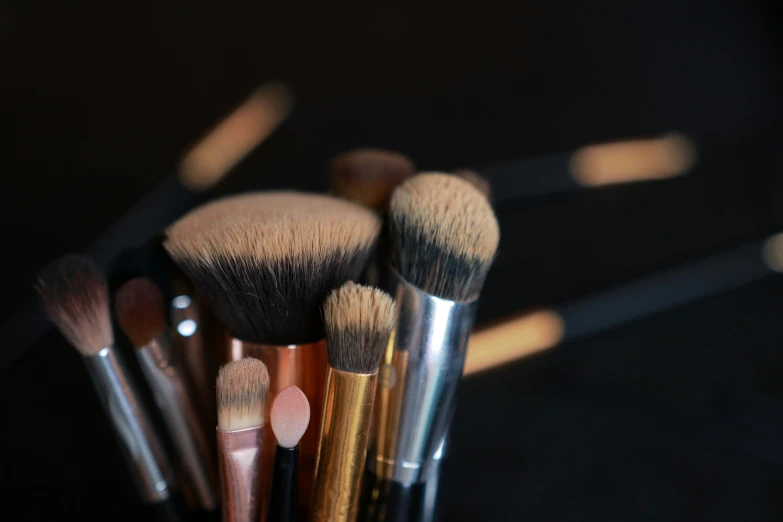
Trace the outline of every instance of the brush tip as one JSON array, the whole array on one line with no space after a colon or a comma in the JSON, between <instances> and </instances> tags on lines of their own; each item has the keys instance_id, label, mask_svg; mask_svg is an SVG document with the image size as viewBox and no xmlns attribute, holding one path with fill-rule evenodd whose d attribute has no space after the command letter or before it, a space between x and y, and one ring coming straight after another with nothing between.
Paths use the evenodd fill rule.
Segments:
<instances>
[{"instance_id":1,"label":"brush tip","mask_svg":"<svg viewBox=\"0 0 783 522\"><path fill-rule=\"evenodd\" d=\"M115 310L118 323L135 348L141 348L165 332L166 328L166 316L163 293L151 279L140 277L129 280L123 284L116 293L115 302Z\"/></svg>"},{"instance_id":2,"label":"brush tip","mask_svg":"<svg viewBox=\"0 0 783 522\"><path fill-rule=\"evenodd\" d=\"M485 197L470 183L455 176L441 173L423 173L409 179L394 191L390 204L390 216L391 232L394 245L392 264L401 276L410 283L428 293L444 299L456 301L471 301L477 298L496 253L500 237L498 223L491 206Z\"/></svg>"},{"instance_id":3,"label":"brush tip","mask_svg":"<svg viewBox=\"0 0 783 522\"><path fill-rule=\"evenodd\" d=\"M292 448L298 445L309 424L310 416L310 406L307 397L297 386L292 385L282 390L273 401L270 416L270 422L279 446L286 448Z\"/></svg>"},{"instance_id":4,"label":"brush tip","mask_svg":"<svg viewBox=\"0 0 783 522\"><path fill-rule=\"evenodd\" d=\"M367 148L348 151L333 158L329 163L329 171L332 191L335 195L355 202L369 208L380 210L385 207L392 192L397 185L415 173L415 167L412 161L406 155L388 150Z\"/></svg>"},{"instance_id":5,"label":"brush tip","mask_svg":"<svg viewBox=\"0 0 783 522\"><path fill-rule=\"evenodd\" d=\"M466 181L472 185L481 193L482 193L489 202L492 203L492 191L491 186L488 180L473 170L467 169L459 169L452 172L452 174Z\"/></svg>"},{"instance_id":6,"label":"brush tip","mask_svg":"<svg viewBox=\"0 0 783 522\"><path fill-rule=\"evenodd\" d=\"M269 388L269 375L265 364L259 360L252 358L245 358L238 361L230 362L219 369L216 386L217 392L217 406L218 428L223 431L234 431L263 426L266 420L265 416L266 404Z\"/></svg>"},{"instance_id":7,"label":"brush tip","mask_svg":"<svg viewBox=\"0 0 783 522\"><path fill-rule=\"evenodd\" d=\"M61 257L49 264L39 273L35 287L40 297L43 309L67 341L84 356L94 355L114 342L110 316L108 290L105 276L99 265L92 259L82 255L70 254Z\"/></svg>"},{"instance_id":8,"label":"brush tip","mask_svg":"<svg viewBox=\"0 0 783 522\"><path fill-rule=\"evenodd\" d=\"M379 289L349 282L332 292L324 303L324 319L326 327L327 347L327 357L330 366L337 370L360 374L371 374L376 372L387 345L396 315L396 308L393 298Z\"/></svg>"}]
</instances>

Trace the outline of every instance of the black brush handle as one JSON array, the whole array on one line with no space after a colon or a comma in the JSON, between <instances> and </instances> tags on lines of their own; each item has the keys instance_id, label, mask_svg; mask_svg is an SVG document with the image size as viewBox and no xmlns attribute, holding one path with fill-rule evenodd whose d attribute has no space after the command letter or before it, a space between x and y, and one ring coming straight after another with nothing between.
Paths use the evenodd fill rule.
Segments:
<instances>
[{"instance_id":1,"label":"black brush handle","mask_svg":"<svg viewBox=\"0 0 783 522\"><path fill-rule=\"evenodd\" d=\"M298 480L297 475L299 455L298 446L291 448L285 448L276 445L274 468L267 517L267 522L295 522L296 515L298 491L297 484Z\"/></svg>"}]
</instances>

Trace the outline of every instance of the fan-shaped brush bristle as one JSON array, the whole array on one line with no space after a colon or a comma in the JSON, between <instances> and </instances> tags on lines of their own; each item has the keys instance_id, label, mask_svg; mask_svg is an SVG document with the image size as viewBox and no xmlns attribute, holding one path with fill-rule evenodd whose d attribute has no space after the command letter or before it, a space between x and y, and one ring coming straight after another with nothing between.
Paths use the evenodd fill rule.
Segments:
<instances>
[{"instance_id":1,"label":"fan-shaped brush bristle","mask_svg":"<svg viewBox=\"0 0 783 522\"><path fill-rule=\"evenodd\" d=\"M396 311L394 300L386 293L376 288L354 284L349 282L329 295L324 304L324 318L326 329L328 362L332 368L342 371L360 374L371 374L376 372L386 347L394 323Z\"/></svg>"},{"instance_id":2,"label":"fan-shaped brush bristle","mask_svg":"<svg viewBox=\"0 0 783 522\"><path fill-rule=\"evenodd\" d=\"M467 169L459 169L452 172L452 174L468 182L472 185L487 198L488 201L492 202L492 193L491 186L488 180L474 171Z\"/></svg>"},{"instance_id":3,"label":"fan-shaped brush bristle","mask_svg":"<svg viewBox=\"0 0 783 522\"><path fill-rule=\"evenodd\" d=\"M426 292L441 298L457 301L468 301L477 298L494 258L499 240L499 227L492 209L486 198L469 183L454 176L440 173L427 173L413 176L394 191L390 204L390 219L393 242L393 265L404 279Z\"/></svg>"},{"instance_id":4,"label":"fan-shaped brush bristle","mask_svg":"<svg viewBox=\"0 0 783 522\"><path fill-rule=\"evenodd\" d=\"M36 289L41 299L42 306L49 317L69 343L85 356L93 355L114 342L111 324L107 282L101 269L93 259L81 255L66 255L54 261L42 270L38 277Z\"/></svg>"},{"instance_id":5,"label":"fan-shaped brush bristle","mask_svg":"<svg viewBox=\"0 0 783 522\"><path fill-rule=\"evenodd\" d=\"M319 308L327 293L347 280L358 277L367 261L379 232L380 220L374 213L353 203L329 196L288 192L268 192L221 199L189 213L167 231L166 249L211 302L217 315L232 336L248 342L277 345L302 344L323 338L323 325Z\"/></svg>"},{"instance_id":6,"label":"fan-shaped brush bristle","mask_svg":"<svg viewBox=\"0 0 783 522\"><path fill-rule=\"evenodd\" d=\"M218 427L224 431L234 431L261 426L265 424L265 413L269 387L269 375L265 364L257 359L246 358L238 361L231 362L220 368L217 379L217 405Z\"/></svg>"},{"instance_id":7,"label":"fan-shaped brush bristle","mask_svg":"<svg viewBox=\"0 0 783 522\"><path fill-rule=\"evenodd\" d=\"M400 153L379 149L357 149L338 155L330 161L329 169L332 191L338 196L355 202L372 209L381 210L386 207L389 197L396 186L416 172L413 162L406 156Z\"/></svg>"},{"instance_id":8,"label":"fan-shaped brush bristle","mask_svg":"<svg viewBox=\"0 0 783 522\"><path fill-rule=\"evenodd\" d=\"M280 446L286 448L292 448L297 446L308 426L310 418L310 406L307 397L297 386L292 385L285 388L277 395L273 402L270 414L271 427Z\"/></svg>"},{"instance_id":9,"label":"fan-shaped brush bristle","mask_svg":"<svg viewBox=\"0 0 783 522\"><path fill-rule=\"evenodd\" d=\"M115 295L115 309L118 323L135 348L140 348L165 332L166 326L166 320L163 294L155 283L147 278L140 277L132 279L122 285Z\"/></svg>"}]
</instances>

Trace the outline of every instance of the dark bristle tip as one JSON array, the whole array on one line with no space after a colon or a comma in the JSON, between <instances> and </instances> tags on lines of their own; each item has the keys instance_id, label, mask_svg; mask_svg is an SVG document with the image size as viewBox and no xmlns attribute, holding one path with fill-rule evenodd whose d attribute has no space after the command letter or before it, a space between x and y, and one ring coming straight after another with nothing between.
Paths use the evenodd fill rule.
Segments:
<instances>
[{"instance_id":1,"label":"dark bristle tip","mask_svg":"<svg viewBox=\"0 0 783 522\"><path fill-rule=\"evenodd\" d=\"M70 254L61 257L49 264L40 272L35 286L41 301L41 306L65 338L84 355L91 355L112 344L113 338L109 309L108 287L105 276L101 268L92 258L78 254Z\"/></svg>"},{"instance_id":2,"label":"dark bristle tip","mask_svg":"<svg viewBox=\"0 0 783 522\"><path fill-rule=\"evenodd\" d=\"M494 259L499 241L499 227L491 206L484 195L468 182L455 176L441 173L424 173L411 178L395 190L390 203L390 229L393 241L392 265L403 278L415 286L430 294L445 299L464 302L477 298Z\"/></svg>"},{"instance_id":3,"label":"dark bristle tip","mask_svg":"<svg viewBox=\"0 0 783 522\"><path fill-rule=\"evenodd\" d=\"M374 246L380 227L379 219L370 211L352 203L331 196L296 193L263 193L226 199L198 214L188 216L172 227L165 245L173 258L210 302L216 314L231 335L244 341L272 345L302 344L324 339L324 328L320 307L329 292L343 283L360 275Z\"/></svg>"},{"instance_id":4,"label":"dark bristle tip","mask_svg":"<svg viewBox=\"0 0 783 522\"><path fill-rule=\"evenodd\" d=\"M324 318L326 326L327 354L329 365L336 370L359 374L372 374L376 372L387 346L388 340L394 323L396 312L394 301L389 295L379 289L348 282L342 287L332 292L324 303Z\"/></svg>"},{"instance_id":5,"label":"dark bristle tip","mask_svg":"<svg viewBox=\"0 0 783 522\"><path fill-rule=\"evenodd\" d=\"M115 298L115 309L118 323L135 348L142 347L165 332L166 328L166 311L162 292L151 279L140 277L129 280L118 289Z\"/></svg>"}]
</instances>

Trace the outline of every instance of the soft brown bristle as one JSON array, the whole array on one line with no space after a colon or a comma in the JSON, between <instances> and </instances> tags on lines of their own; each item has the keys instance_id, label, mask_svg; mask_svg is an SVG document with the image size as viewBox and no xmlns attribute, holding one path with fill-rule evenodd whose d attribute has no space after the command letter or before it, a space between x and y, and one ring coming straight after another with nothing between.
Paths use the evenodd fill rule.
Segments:
<instances>
[{"instance_id":1,"label":"soft brown bristle","mask_svg":"<svg viewBox=\"0 0 783 522\"><path fill-rule=\"evenodd\" d=\"M251 358L246 358L238 361L231 362L220 368L217 379L217 405L218 427L224 431L235 431L265 425L265 415L269 386L269 375L265 364L259 360Z\"/></svg>"},{"instance_id":2,"label":"soft brown bristle","mask_svg":"<svg viewBox=\"0 0 783 522\"><path fill-rule=\"evenodd\" d=\"M496 253L499 240L499 227L492 209L486 198L469 183L454 176L440 173L428 173L414 176L395 190L390 203L391 232L394 244L393 265L404 279L426 292L441 298L458 301L470 301L477 297Z\"/></svg>"},{"instance_id":3,"label":"soft brown bristle","mask_svg":"<svg viewBox=\"0 0 783 522\"><path fill-rule=\"evenodd\" d=\"M328 362L332 368L342 371L360 374L371 374L376 372L385 349L394 323L396 311L394 300L386 293L376 288L356 284L349 282L329 295L324 304L324 318L326 329Z\"/></svg>"},{"instance_id":4,"label":"soft brown bristle","mask_svg":"<svg viewBox=\"0 0 783 522\"><path fill-rule=\"evenodd\" d=\"M320 306L327 294L345 281L359 276L372 250L380 229L380 220L373 212L353 203L331 196L290 192L268 192L225 198L196 209L169 228L165 247L178 264L210 300L218 316L231 335L245 341L277 345L307 343L323 338L323 325L320 314Z\"/></svg>"},{"instance_id":5,"label":"soft brown bristle","mask_svg":"<svg viewBox=\"0 0 783 522\"><path fill-rule=\"evenodd\" d=\"M140 277L132 279L122 285L115 295L115 310L118 323L135 348L140 348L165 332L166 326L166 315L163 294L155 283L147 278Z\"/></svg>"},{"instance_id":6,"label":"soft brown bristle","mask_svg":"<svg viewBox=\"0 0 783 522\"><path fill-rule=\"evenodd\" d=\"M113 344L113 334L111 324L107 282L101 269L93 259L80 255L66 255L54 261L42 270L38 277L36 289L41 299L43 309L68 342L84 356L94 355L102 349Z\"/></svg>"},{"instance_id":7,"label":"soft brown bristle","mask_svg":"<svg viewBox=\"0 0 783 522\"><path fill-rule=\"evenodd\" d=\"M415 173L415 167L412 161L405 155L397 152L379 149L356 149L339 155L330 160L329 170L332 192L338 196L355 202L372 209L379 210L385 209L392 191L403 181Z\"/></svg>"},{"instance_id":8,"label":"soft brown bristle","mask_svg":"<svg viewBox=\"0 0 783 522\"><path fill-rule=\"evenodd\" d=\"M492 202L492 193L491 186L488 180L474 171L467 169L459 169L452 172L452 174L468 182L484 195L488 201Z\"/></svg>"}]
</instances>

